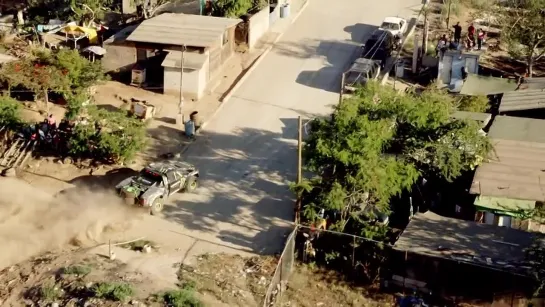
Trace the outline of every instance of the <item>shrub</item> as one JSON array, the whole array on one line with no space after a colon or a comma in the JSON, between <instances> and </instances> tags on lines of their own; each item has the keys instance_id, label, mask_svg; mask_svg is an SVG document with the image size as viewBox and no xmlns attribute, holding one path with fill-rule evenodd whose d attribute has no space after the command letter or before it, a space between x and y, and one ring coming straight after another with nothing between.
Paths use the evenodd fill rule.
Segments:
<instances>
[{"instance_id":1,"label":"shrub","mask_svg":"<svg viewBox=\"0 0 545 307\"><path fill-rule=\"evenodd\" d=\"M91 271L91 267L84 265L72 265L74 266L70 266L63 268L62 272L63 274L72 275L86 275L90 273Z\"/></svg>"},{"instance_id":2,"label":"shrub","mask_svg":"<svg viewBox=\"0 0 545 307\"><path fill-rule=\"evenodd\" d=\"M43 284L42 284L39 290L41 299L47 302L51 302L54 301L59 298L62 294L61 289L53 282L47 282Z\"/></svg>"},{"instance_id":3,"label":"shrub","mask_svg":"<svg viewBox=\"0 0 545 307\"><path fill-rule=\"evenodd\" d=\"M21 123L21 115L20 117L21 104L14 99L7 96L0 96L0 127L5 126L12 128L16 126Z\"/></svg>"},{"instance_id":4,"label":"shrub","mask_svg":"<svg viewBox=\"0 0 545 307\"><path fill-rule=\"evenodd\" d=\"M462 111L475 112L479 112L483 113L487 111L490 107L489 103L489 99L485 96L464 96L460 101L458 108L458 109Z\"/></svg>"},{"instance_id":5,"label":"shrub","mask_svg":"<svg viewBox=\"0 0 545 307\"><path fill-rule=\"evenodd\" d=\"M160 298L167 306L178 307L200 307L204 306L202 302L196 297L193 289L189 288L183 288L185 289L180 289L167 291L161 294Z\"/></svg>"},{"instance_id":6,"label":"shrub","mask_svg":"<svg viewBox=\"0 0 545 307\"><path fill-rule=\"evenodd\" d=\"M101 282L94 285L92 289L95 297L99 298L103 298L116 301L121 301L121 302L125 301L134 294L134 290L130 284L124 283L115 283Z\"/></svg>"},{"instance_id":7,"label":"shrub","mask_svg":"<svg viewBox=\"0 0 545 307\"><path fill-rule=\"evenodd\" d=\"M146 144L146 124L138 119L128 116L127 112L119 111L110 111L103 109L99 109L93 106L86 107L87 114L85 123L82 122L75 127L74 132L69 141L70 153L79 156L91 156L97 158L109 160L113 162L123 162L132 159L138 151L142 150Z\"/></svg>"}]
</instances>

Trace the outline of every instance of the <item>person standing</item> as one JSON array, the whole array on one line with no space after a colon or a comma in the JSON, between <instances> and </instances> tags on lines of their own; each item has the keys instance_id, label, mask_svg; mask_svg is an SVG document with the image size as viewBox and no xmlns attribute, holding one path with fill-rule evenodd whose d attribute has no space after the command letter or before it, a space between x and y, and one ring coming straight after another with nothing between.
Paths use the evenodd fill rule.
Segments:
<instances>
[{"instance_id":1,"label":"person standing","mask_svg":"<svg viewBox=\"0 0 545 307\"><path fill-rule=\"evenodd\" d=\"M475 28L472 22L468 28L468 37L470 41L471 45L470 48L474 47L475 45Z\"/></svg>"},{"instance_id":2,"label":"person standing","mask_svg":"<svg viewBox=\"0 0 545 307\"><path fill-rule=\"evenodd\" d=\"M459 22L458 22L453 26L454 30L454 41L459 44L461 39L461 37L462 27L461 27Z\"/></svg>"},{"instance_id":3,"label":"person standing","mask_svg":"<svg viewBox=\"0 0 545 307\"><path fill-rule=\"evenodd\" d=\"M486 33L481 29L479 29L477 36L477 46L478 50L481 50L482 45L484 41Z\"/></svg>"}]
</instances>

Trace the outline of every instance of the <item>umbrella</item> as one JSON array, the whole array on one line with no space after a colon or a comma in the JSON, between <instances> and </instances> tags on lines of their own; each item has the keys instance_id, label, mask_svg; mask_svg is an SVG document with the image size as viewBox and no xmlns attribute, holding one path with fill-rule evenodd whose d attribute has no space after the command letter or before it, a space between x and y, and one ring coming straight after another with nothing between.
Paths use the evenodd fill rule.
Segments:
<instances>
[{"instance_id":1,"label":"umbrella","mask_svg":"<svg viewBox=\"0 0 545 307\"><path fill-rule=\"evenodd\" d=\"M88 52L101 56L107 53L106 49L102 47L98 46L88 46L82 51L84 52Z\"/></svg>"}]
</instances>

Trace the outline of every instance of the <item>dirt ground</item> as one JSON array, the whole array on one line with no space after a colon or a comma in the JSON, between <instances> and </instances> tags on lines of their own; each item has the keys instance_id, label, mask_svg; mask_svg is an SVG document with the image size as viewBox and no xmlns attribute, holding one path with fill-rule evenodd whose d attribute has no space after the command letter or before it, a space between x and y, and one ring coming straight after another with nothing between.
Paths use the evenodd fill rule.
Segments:
<instances>
[{"instance_id":1,"label":"dirt ground","mask_svg":"<svg viewBox=\"0 0 545 307\"><path fill-rule=\"evenodd\" d=\"M51 306L52 302L64 306L120 306L128 304L135 306L199 306L194 302L199 302L205 306L258 306L266 289L270 273L268 263L274 263L274 259L264 258L243 258L238 256L220 255L202 255L197 266L180 266L178 285L165 286L157 283L155 277L144 272L136 271L128 264L115 259L88 253L87 249L59 252L50 252L21 263L9 267L0 272L0 306ZM137 254L141 251L129 251Z\"/></svg>"},{"instance_id":2,"label":"dirt ground","mask_svg":"<svg viewBox=\"0 0 545 307\"><path fill-rule=\"evenodd\" d=\"M440 0L434 0L429 3L430 12L428 16L429 24L429 38L427 55L435 55L435 47L440 37L445 34L451 39L453 35L452 26L458 22L462 27L462 38L467 32L468 27L476 18L482 18L489 12L486 8L486 2L479 0L465 0L457 2L452 8L448 28L446 23L447 9L447 5ZM491 34L487 34L485 51L479 52L480 56L480 64L484 68L483 72L498 77L511 77L524 75L526 71L525 63L514 59L508 55L506 46L501 42L500 37ZM535 64L534 69L534 77L540 77L545 76L545 61L542 60ZM412 58L413 42L414 38L410 37L404 48L403 56L407 58ZM422 22L416 31L421 38L422 32Z\"/></svg>"},{"instance_id":3,"label":"dirt ground","mask_svg":"<svg viewBox=\"0 0 545 307\"><path fill-rule=\"evenodd\" d=\"M392 295L376 293L368 289L361 287L355 287L340 278L338 272L323 270L311 265L301 264L295 265L286 290L280 299L280 306L287 307L311 307L322 306L357 307L393 306L394 300Z\"/></svg>"}]
</instances>

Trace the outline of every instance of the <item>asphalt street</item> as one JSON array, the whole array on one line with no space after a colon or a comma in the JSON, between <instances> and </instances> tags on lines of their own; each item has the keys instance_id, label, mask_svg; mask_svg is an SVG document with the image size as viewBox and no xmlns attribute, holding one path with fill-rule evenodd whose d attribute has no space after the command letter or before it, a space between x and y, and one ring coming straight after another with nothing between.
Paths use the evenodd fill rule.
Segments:
<instances>
[{"instance_id":1,"label":"asphalt street","mask_svg":"<svg viewBox=\"0 0 545 307\"><path fill-rule=\"evenodd\" d=\"M295 180L296 162L297 116L308 119L329 114L332 107L337 103L341 72L349 65L356 51L370 33L388 16L399 16L409 20L420 8L420 0L387 0L379 1L345 0L341 1L311 0L310 4L302 14L209 123L196 142L184 153L184 159L198 166L201 172L201 185L195 194L180 194L171 200L165 210L166 218L183 226L183 232L210 242L216 242L241 250L258 253L269 253L281 250L284 242L283 236L292 229L294 196L288 189L288 183Z\"/></svg>"}]
</instances>

